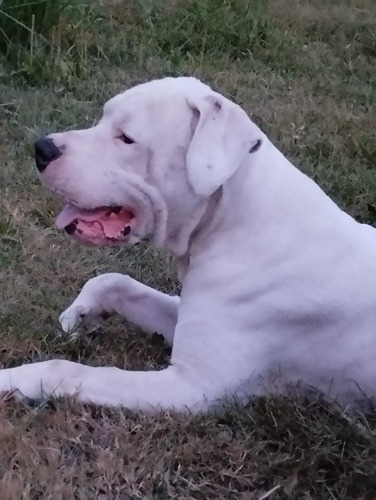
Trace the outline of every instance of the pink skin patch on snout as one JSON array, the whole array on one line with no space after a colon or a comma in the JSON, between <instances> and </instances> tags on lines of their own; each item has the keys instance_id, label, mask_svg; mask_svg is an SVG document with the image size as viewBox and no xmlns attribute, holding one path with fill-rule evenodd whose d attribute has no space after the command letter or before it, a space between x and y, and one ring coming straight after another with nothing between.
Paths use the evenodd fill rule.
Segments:
<instances>
[{"instance_id":1,"label":"pink skin patch on snout","mask_svg":"<svg viewBox=\"0 0 376 500\"><path fill-rule=\"evenodd\" d=\"M82 243L90 246L107 245L116 245L126 242L131 231L135 224L135 215L130 211L122 207L103 207L91 210L80 209L71 204L67 204L57 217L56 224L59 229L63 229L72 237Z\"/></svg>"}]
</instances>

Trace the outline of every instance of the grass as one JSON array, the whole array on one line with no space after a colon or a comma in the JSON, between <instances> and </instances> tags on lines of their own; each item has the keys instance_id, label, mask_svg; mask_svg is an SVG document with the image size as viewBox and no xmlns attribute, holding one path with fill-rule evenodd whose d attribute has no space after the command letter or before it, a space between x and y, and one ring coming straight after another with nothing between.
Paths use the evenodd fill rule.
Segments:
<instances>
[{"instance_id":1,"label":"grass","mask_svg":"<svg viewBox=\"0 0 376 500\"><path fill-rule=\"evenodd\" d=\"M112 365L129 369L151 369L168 363L168 352L158 336L147 337L114 319L94 338L73 343L56 336L58 316L89 277L108 271L126 272L148 284L169 292L178 289L174 264L168 256L141 245L136 248L112 250L85 250L54 229L54 218L58 205L39 184L31 156L34 138L49 131L91 126L106 98L138 82L166 75L194 74L242 105L278 146L297 165L317 181L344 208L360 221L374 224L376 217L376 72L376 13L373 0L216 0L153 2L145 0L86 2L40 2L22 8L23 1L4 0L0 5L0 183L2 190L0 205L0 363L13 367L27 361L62 357L95 365ZM259 399L245 406L230 404L222 416L184 417L167 413L153 416L75 405L68 401L48 401L34 408L10 401L0 402L0 495L2 500L49 498L66 499L115 498L376 499L376 421L374 412L350 417L333 406L293 399Z\"/></svg>"}]
</instances>

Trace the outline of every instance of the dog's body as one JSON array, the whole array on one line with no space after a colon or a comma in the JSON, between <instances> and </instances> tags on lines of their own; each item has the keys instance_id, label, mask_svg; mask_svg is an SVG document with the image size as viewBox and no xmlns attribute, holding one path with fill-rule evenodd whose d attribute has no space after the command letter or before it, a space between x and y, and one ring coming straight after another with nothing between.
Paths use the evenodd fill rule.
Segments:
<instances>
[{"instance_id":1,"label":"dog's body","mask_svg":"<svg viewBox=\"0 0 376 500\"><path fill-rule=\"evenodd\" d=\"M80 400L139 409L164 408L203 410L223 396L234 394L254 394L308 384L344 403L376 396L376 231L370 226L359 224L337 207L316 184L290 164L240 108L193 78L159 80L136 87L110 101L99 124L91 129L51 135L50 139L60 151L41 168L44 183L65 200L80 208L125 207L135 215L128 234L115 243L134 242L146 237L171 251L178 259L182 291L180 299L156 291L126 276L115 274L102 275L89 281L75 301L61 316L62 327L70 332L81 316L89 327L97 326L103 312L119 314L148 331L159 331L173 347L170 367L159 372L130 372L108 367L94 368L58 359L0 371L0 390L18 389L26 397L37 398L42 392L77 396ZM82 240L86 237L70 226L74 237Z\"/></svg>"}]
</instances>

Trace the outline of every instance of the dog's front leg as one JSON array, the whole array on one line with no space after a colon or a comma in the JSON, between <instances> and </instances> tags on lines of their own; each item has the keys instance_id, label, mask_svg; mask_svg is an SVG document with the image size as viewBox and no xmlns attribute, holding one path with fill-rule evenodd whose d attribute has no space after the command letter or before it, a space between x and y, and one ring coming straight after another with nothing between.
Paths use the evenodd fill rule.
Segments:
<instances>
[{"instance_id":1,"label":"dog's front leg","mask_svg":"<svg viewBox=\"0 0 376 500\"><path fill-rule=\"evenodd\" d=\"M148 332L157 332L163 335L168 344L172 345L180 300L179 296L170 296L149 287L135 280L128 276L117 273L107 273L89 280L84 286L81 292L69 308L62 313L59 319L64 331L69 333L75 330L78 325L88 331L92 331L99 326L106 317L113 314L118 314Z\"/></svg>"},{"instance_id":2,"label":"dog's front leg","mask_svg":"<svg viewBox=\"0 0 376 500\"><path fill-rule=\"evenodd\" d=\"M51 395L56 396L75 396L79 401L97 404L143 410L168 409L184 410L185 408L196 411L206 408L204 390L197 381L192 379L188 371L180 367L173 365L162 371L150 372L138 372L126 371L112 367L92 367L64 360L51 360L8 369L0 370L0 393L14 391L14 395L34 399L44 398Z\"/></svg>"}]
</instances>

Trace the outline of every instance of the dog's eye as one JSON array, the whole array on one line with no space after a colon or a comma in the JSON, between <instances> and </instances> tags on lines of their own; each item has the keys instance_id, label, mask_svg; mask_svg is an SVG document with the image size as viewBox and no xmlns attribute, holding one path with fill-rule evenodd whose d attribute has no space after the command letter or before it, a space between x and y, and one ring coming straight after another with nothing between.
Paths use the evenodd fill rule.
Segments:
<instances>
[{"instance_id":1,"label":"dog's eye","mask_svg":"<svg viewBox=\"0 0 376 500\"><path fill-rule=\"evenodd\" d=\"M128 136L123 133L122 134L118 136L118 140L119 139L126 144L133 144L135 141Z\"/></svg>"}]
</instances>

